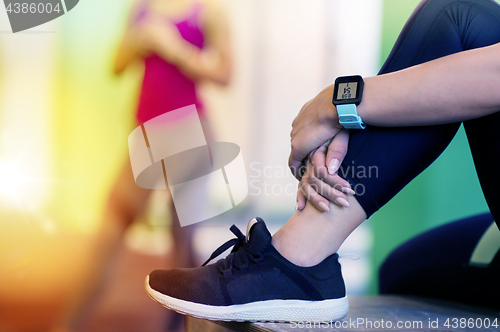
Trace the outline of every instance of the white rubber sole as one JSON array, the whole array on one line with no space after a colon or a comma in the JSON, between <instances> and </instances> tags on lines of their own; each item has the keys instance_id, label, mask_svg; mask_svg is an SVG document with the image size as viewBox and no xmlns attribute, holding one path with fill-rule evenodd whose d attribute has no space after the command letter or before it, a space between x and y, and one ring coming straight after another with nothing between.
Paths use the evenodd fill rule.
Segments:
<instances>
[{"instance_id":1,"label":"white rubber sole","mask_svg":"<svg viewBox=\"0 0 500 332\"><path fill-rule=\"evenodd\" d=\"M213 306L190 302L174 298L163 294L152 289L149 284L149 276L147 276L145 282L145 287L148 294L151 298L165 307L179 313L209 320L238 321L248 321L299 322L303 321L318 322L343 319L347 314L349 306L347 296L342 298L319 301L289 300L270 300L227 306Z\"/></svg>"}]
</instances>

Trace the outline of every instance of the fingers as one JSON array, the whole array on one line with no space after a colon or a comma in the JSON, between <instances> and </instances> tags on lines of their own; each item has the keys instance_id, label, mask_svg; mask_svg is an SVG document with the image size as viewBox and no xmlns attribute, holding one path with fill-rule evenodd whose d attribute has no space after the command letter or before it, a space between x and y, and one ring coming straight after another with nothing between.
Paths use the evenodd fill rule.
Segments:
<instances>
[{"instance_id":1,"label":"fingers","mask_svg":"<svg viewBox=\"0 0 500 332\"><path fill-rule=\"evenodd\" d=\"M309 174L310 176L309 169L304 175L300 183L300 189L304 197L304 199L309 201L316 207L321 211L326 212L330 211L330 205L328 200L319 194L320 190L317 184L311 184ZM305 208L305 203L304 206Z\"/></svg>"},{"instance_id":2,"label":"fingers","mask_svg":"<svg viewBox=\"0 0 500 332\"><path fill-rule=\"evenodd\" d=\"M321 179L328 175L328 171L325 163L326 157L327 147L326 145L322 145L310 156L310 160L313 172L313 174L317 177Z\"/></svg>"},{"instance_id":3,"label":"fingers","mask_svg":"<svg viewBox=\"0 0 500 332\"><path fill-rule=\"evenodd\" d=\"M326 177L321 179L323 181L327 184L336 189L346 194L353 195L355 195L355 191L352 188L351 184L346 180L342 178L337 174L331 175L328 174Z\"/></svg>"},{"instance_id":4,"label":"fingers","mask_svg":"<svg viewBox=\"0 0 500 332\"><path fill-rule=\"evenodd\" d=\"M328 173L332 175L336 173L340 166L346 155L348 150L349 136L349 131L343 128L332 140L329 146L328 145L328 150L326 156L326 164L328 168Z\"/></svg>"},{"instance_id":5,"label":"fingers","mask_svg":"<svg viewBox=\"0 0 500 332\"><path fill-rule=\"evenodd\" d=\"M344 192L346 185L350 187L347 181L344 180L339 177L337 180L343 180L335 184L331 185L317 178L313 173L311 167L311 173L308 168L307 176L310 187L314 189L319 196L313 195L310 196L311 203L317 206L321 206L318 204L325 199L328 201L332 202L339 206L345 207L349 207L346 195Z\"/></svg>"},{"instance_id":6,"label":"fingers","mask_svg":"<svg viewBox=\"0 0 500 332\"><path fill-rule=\"evenodd\" d=\"M311 160L313 167L313 173L315 177L329 185L337 190L347 194L353 195L354 193L348 181L342 178L335 173L332 175L329 173L325 162L326 158L327 146L324 145L317 149L311 158ZM335 137L332 142L336 139Z\"/></svg>"},{"instance_id":7,"label":"fingers","mask_svg":"<svg viewBox=\"0 0 500 332\"><path fill-rule=\"evenodd\" d=\"M302 210L305 206L306 200L308 200L321 211L326 212L330 211L330 206L329 202L332 202L341 207L350 207L345 193L346 187L338 184L332 187L332 186L320 180L314 175L312 162L307 163L307 170L299 184L299 189L300 193L297 194L297 210ZM350 187L346 189L353 192ZM348 184L346 181L338 177L339 179L344 181ZM321 148L317 150L321 151Z\"/></svg>"}]
</instances>

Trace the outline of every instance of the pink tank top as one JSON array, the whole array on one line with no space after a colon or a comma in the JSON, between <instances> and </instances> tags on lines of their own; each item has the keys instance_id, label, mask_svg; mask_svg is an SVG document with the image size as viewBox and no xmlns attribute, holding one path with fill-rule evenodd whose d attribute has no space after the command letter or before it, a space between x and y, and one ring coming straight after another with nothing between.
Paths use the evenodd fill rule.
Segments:
<instances>
[{"instance_id":1,"label":"pink tank top","mask_svg":"<svg viewBox=\"0 0 500 332\"><path fill-rule=\"evenodd\" d=\"M188 105L195 104L201 117L203 111L203 107L196 93L195 84L192 80L187 77L174 65L166 61L155 54L153 54L144 59L145 65L145 70L139 98L137 114L136 117L139 123L143 123L159 115ZM178 21L165 20L172 23L177 27L182 38L193 45L201 49L204 44L204 36L199 24L199 16L203 7L202 3L195 3L183 19ZM149 15L153 15L148 11L147 2L143 2L135 21L137 23L143 20L147 20Z\"/></svg>"}]
</instances>

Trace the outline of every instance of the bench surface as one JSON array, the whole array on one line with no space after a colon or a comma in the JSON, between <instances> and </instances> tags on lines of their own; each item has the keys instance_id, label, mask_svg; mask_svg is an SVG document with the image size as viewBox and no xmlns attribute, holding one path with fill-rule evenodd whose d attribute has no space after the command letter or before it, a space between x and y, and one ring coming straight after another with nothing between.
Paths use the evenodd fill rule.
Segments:
<instances>
[{"instance_id":1,"label":"bench surface","mask_svg":"<svg viewBox=\"0 0 500 332\"><path fill-rule=\"evenodd\" d=\"M355 296L349 297L350 307L349 314L343 320L336 322L308 322L274 323L229 322L211 321L190 317L186 317L186 332L200 331L215 332L238 331L264 332L313 331L395 331L399 330L414 331L500 331L500 311L492 309L472 306L436 300L413 297L399 296Z\"/></svg>"}]
</instances>

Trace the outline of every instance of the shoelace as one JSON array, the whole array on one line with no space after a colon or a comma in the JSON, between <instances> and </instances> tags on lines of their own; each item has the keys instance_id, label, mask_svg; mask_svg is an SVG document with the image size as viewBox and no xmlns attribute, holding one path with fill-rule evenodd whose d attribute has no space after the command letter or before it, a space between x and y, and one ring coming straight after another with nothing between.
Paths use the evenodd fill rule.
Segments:
<instances>
[{"instance_id":1,"label":"shoelace","mask_svg":"<svg viewBox=\"0 0 500 332\"><path fill-rule=\"evenodd\" d=\"M208 260L204 262L202 266L204 266L231 247L234 246L230 254L224 259L219 260L217 263L217 267L221 273L223 273L225 277L231 276L234 268L242 271L248 269L250 262L256 263L263 259L261 251L254 248L247 242L244 234L233 224L230 228L231 232L237 237L227 241L214 251L211 255Z\"/></svg>"}]
</instances>

